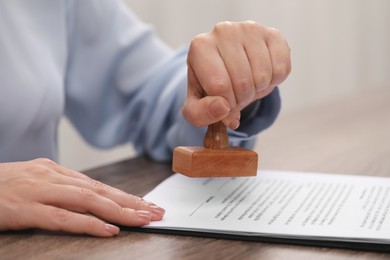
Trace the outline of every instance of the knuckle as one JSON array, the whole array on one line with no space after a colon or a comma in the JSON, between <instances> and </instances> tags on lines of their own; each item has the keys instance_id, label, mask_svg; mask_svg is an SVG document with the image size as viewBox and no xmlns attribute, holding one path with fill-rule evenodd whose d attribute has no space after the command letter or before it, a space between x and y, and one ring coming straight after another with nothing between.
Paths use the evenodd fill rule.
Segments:
<instances>
[{"instance_id":1,"label":"knuckle","mask_svg":"<svg viewBox=\"0 0 390 260\"><path fill-rule=\"evenodd\" d=\"M188 120L189 118L190 120L190 111L187 105L187 103L184 103L183 107L181 109L181 114L184 115L182 116Z\"/></svg>"},{"instance_id":2,"label":"knuckle","mask_svg":"<svg viewBox=\"0 0 390 260\"><path fill-rule=\"evenodd\" d=\"M261 25L252 20L247 20L241 23L244 24L248 26L257 26L255 27L261 26Z\"/></svg>"},{"instance_id":3,"label":"knuckle","mask_svg":"<svg viewBox=\"0 0 390 260\"><path fill-rule=\"evenodd\" d=\"M182 108L182 114L185 119L193 124L197 123L196 122L196 117L194 115L194 110L190 107L192 106L187 105L187 103L186 102Z\"/></svg>"},{"instance_id":4,"label":"knuckle","mask_svg":"<svg viewBox=\"0 0 390 260\"><path fill-rule=\"evenodd\" d=\"M232 27L233 25L233 23L228 21L224 21L217 23L214 27L213 32L217 33L215 34L220 34L220 33L225 31L227 29Z\"/></svg>"},{"instance_id":5,"label":"knuckle","mask_svg":"<svg viewBox=\"0 0 390 260\"><path fill-rule=\"evenodd\" d=\"M221 95L226 92L229 88L230 87L228 82L225 78L219 77L215 77L211 79L210 80L210 89L207 91L211 92L206 94L213 95Z\"/></svg>"},{"instance_id":6,"label":"knuckle","mask_svg":"<svg viewBox=\"0 0 390 260\"><path fill-rule=\"evenodd\" d=\"M55 165L56 163L51 160L47 158L36 158L38 159L34 159L33 161L39 164L51 166L51 165Z\"/></svg>"},{"instance_id":7,"label":"knuckle","mask_svg":"<svg viewBox=\"0 0 390 260\"><path fill-rule=\"evenodd\" d=\"M117 216L121 219L126 219L129 214L129 209L127 208L122 207L118 207L117 210Z\"/></svg>"},{"instance_id":8,"label":"knuckle","mask_svg":"<svg viewBox=\"0 0 390 260\"><path fill-rule=\"evenodd\" d=\"M280 43L284 43L285 46L289 53L291 50L286 39L283 35L280 30L270 27L272 28L267 28L267 36L268 38L276 40L280 42Z\"/></svg>"},{"instance_id":9,"label":"knuckle","mask_svg":"<svg viewBox=\"0 0 390 260\"><path fill-rule=\"evenodd\" d=\"M271 28L266 27L254 21L250 20L245 20L247 21L239 22L233 22L225 21L217 23L214 27L212 32L217 35L222 36L220 35L231 34L235 35L235 33L239 33L243 31L246 33L249 33L257 35L263 35L267 34L267 32L271 33L280 34L280 33L277 29Z\"/></svg>"},{"instance_id":10,"label":"knuckle","mask_svg":"<svg viewBox=\"0 0 390 260\"><path fill-rule=\"evenodd\" d=\"M248 20L243 22L237 23L238 31L244 32L247 35L252 35L261 36L265 35L267 29L266 27L251 20Z\"/></svg>"},{"instance_id":11,"label":"knuckle","mask_svg":"<svg viewBox=\"0 0 390 260\"><path fill-rule=\"evenodd\" d=\"M51 159L43 158L38 158L28 162L27 166L29 171L30 172L34 174L44 175L48 175L52 174L52 168L55 164L56 163L50 160Z\"/></svg>"},{"instance_id":12,"label":"knuckle","mask_svg":"<svg viewBox=\"0 0 390 260\"><path fill-rule=\"evenodd\" d=\"M209 41L209 40L206 34L200 34L196 36L192 39L190 46L190 53L191 53L197 50L202 49L206 47L210 44Z\"/></svg>"},{"instance_id":13,"label":"knuckle","mask_svg":"<svg viewBox=\"0 0 390 260\"><path fill-rule=\"evenodd\" d=\"M233 84L235 91L236 98L239 106L243 106L245 105L253 99L255 93L254 91L253 80L247 79L239 79L241 80L234 81Z\"/></svg>"},{"instance_id":14,"label":"knuckle","mask_svg":"<svg viewBox=\"0 0 390 260\"><path fill-rule=\"evenodd\" d=\"M91 190L86 188L80 188L80 196L82 200L87 201L91 201L96 199L97 194Z\"/></svg>"},{"instance_id":15,"label":"knuckle","mask_svg":"<svg viewBox=\"0 0 390 260\"><path fill-rule=\"evenodd\" d=\"M252 88L253 84L252 80L245 78L241 79L240 79L233 81L233 85L235 89L241 92L247 93L250 92L251 88Z\"/></svg>"},{"instance_id":16,"label":"knuckle","mask_svg":"<svg viewBox=\"0 0 390 260\"><path fill-rule=\"evenodd\" d=\"M36 165L32 165L30 169L31 172L37 174L44 176L45 175L50 175L52 174L52 170L46 166L38 164L34 164Z\"/></svg>"},{"instance_id":17,"label":"knuckle","mask_svg":"<svg viewBox=\"0 0 390 260\"><path fill-rule=\"evenodd\" d=\"M274 77L279 78L285 78L290 74L291 70L291 64L289 63L284 63L276 65L273 69L273 73Z\"/></svg>"},{"instance_id":18,"label":"knuckle","mask_svg":"<svg viewBox=\"0 0 390 260\"><path fill-rule=\"evenodd\" d=\"M282 37L282 33L276 28L272 27L268 27L267 30L267 34L272 37Z\"/></svg>"},{"instance_id":19,"label":"knuckle","mask_svg":"<svg viewBox=\"0 0 390 260\"><path fill-rule=\"evenodd\" d=\"M110 187L107 185L101 182L91 179L91 185L93 188L95 193L102 195L104 195L110 192Z\"/></svg>"},{"instance_id":20,"label":"knuckle","mask_svg":"<svg viewBox=\"0 0 390 260\"><path fill-rule=\"evenodd\" d=\"M216 38L220 40L221 41L230 41L230 40L239 38L242 30L246 27L242 26L242 23L237 22L224 21L222 21L224 22L220 22L215 25L212 31L212 34L216 36Z\"/></svg>"},{"instance_id":21,"label":"knuckle","mask_svg":"<svg viewBox=\"0 0 390 260\"><path fill-rule=\"evenodd\" d=\"M136 196L131 195L132 206L133 204L134 206L134 208L139 209L139 208L143 208L145 204L145 202L140 198Z\"/></svg>"},{"instance_id":22,"label":"knuckle","mask_svg":"<svg viewBox=\"0 0 390 260\"><path fill-rule=\"evenodd\" d=\"M255 84L258 85L264 86L268 86L271 81L271 77L270 73L259 73L254 76L254 78Z\"/></svg>"},{"instance_id":23,"label":"knuckle","mask_svg":"<svg viewBox=\"0 0 390 260\"><path fill-rule=\"evenodd\" d=\"M60 223L63 223L68 221L69 217L69 212L67 210L60 208L54 208L52 211L52 213L54 220Z\"/></svg>"},{"instance_id":24,"label":"knuckle","mask_svg":"<svg viewBox=\"0 0 390 260\"><path fill-rule=\"evenodd\" d=\"M85 220L85 229L88 230L92 230L96 229L97 223L98 225L96 218L91 216L87 216Z\"/></svg>"},{"instance_id":25,"label":"knuckle","mask_svg":"<svg viewBox=\"0 0 390 260\"><path fill-rule=\"evenodd\" d=\"M243 25L245 29L250 31L254 33L264 33L267 29L266 27L253 21L249 20L243 23Z\"/></svg>"}]
</instances>

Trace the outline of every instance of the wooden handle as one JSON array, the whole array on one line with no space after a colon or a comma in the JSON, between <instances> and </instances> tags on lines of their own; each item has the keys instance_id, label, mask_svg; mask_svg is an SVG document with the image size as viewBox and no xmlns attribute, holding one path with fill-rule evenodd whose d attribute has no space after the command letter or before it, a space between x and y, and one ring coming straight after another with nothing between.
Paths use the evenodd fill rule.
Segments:
<instances>
[{"instance_id":1,"label":"wooden handle","mask_svg":"<svg viewBox=\"0 0 390 260\"><path fill-rule=\"evenodd\" d=\"M222 150L227 148L229 147L229 143L226 126L221 122L220 121L213 124L209 125L206 133L204 139L204 147L208 149L218 150Z\"/></svg>"}]
</instances>

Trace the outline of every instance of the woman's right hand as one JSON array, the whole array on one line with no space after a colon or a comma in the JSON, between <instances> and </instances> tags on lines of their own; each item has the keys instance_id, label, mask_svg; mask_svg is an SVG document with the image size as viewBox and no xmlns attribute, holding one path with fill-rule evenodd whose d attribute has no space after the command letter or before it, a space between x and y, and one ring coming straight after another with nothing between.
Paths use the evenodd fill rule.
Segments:
<instances>
[{"instance_id":1,"label":"woman's right hand","mask_svg":"<svg viewBox=\"0 0 390 260\"><path fill-rule=\"evenodd\" d=\"M73 233L87 234L100 237L110 237L119 234L119 229L115 224L126 226L142 226L147 224L151 221L161 220L166 211L152 203L92 179L83 174L63 167L48 159L36 159L31 161L6 163L0 163L0 230L19 230L33 228L56 231L63 231Z\"/></svg>"}]
</instances>

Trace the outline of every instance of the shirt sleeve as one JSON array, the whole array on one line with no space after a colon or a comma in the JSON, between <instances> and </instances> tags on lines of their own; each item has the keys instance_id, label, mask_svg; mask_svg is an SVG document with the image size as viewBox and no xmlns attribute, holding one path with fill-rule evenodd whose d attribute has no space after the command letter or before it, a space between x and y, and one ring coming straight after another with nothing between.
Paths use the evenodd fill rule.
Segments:
<instances>
[{"instance_id":1,"label":"shirt sleeve","mask_svg":"<svg viewBox=\"0 0 390 260\"><path fill-rule=\"evenodd\" d=\"M192 127L181 115L181 109L187 90L186 48L175 51L160 41L150 26L141 22L121 1L107 0L68 1L67 27L68 31L68 56L65 89L66 100L65 113L86 141L95 146L102 148L106 148L132 141L138 153L146 154L156 160L165 161L171 159L173 149L178 145L202 145L205 128ZM262 100L252 113L244 119L238 131L229 131L230 139L233 144L249 147L253 144L257 133L270 126L279 112L280 103L278 91L276 89L272 94Z\"/></svg>"}]
</instances>

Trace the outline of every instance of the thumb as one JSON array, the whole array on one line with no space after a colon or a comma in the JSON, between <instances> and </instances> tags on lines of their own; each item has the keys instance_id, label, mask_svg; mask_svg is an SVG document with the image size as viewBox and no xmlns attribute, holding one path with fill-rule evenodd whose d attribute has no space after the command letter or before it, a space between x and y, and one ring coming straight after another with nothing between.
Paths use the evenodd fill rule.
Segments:
<instances>
[{"instance_id":1,"label":"thumb","mask_svg":"<svg viewBox=\"0 0 390 260\"><path fill-rule=\"evenodd\" d=\"M200 98L193 96L187 98L182 110L183 115L192 125L199 126L206 126L221 120L229 114L230 110L229 104L225 98L217 96L207 96Z\"/></svg>"}]
</instances>

